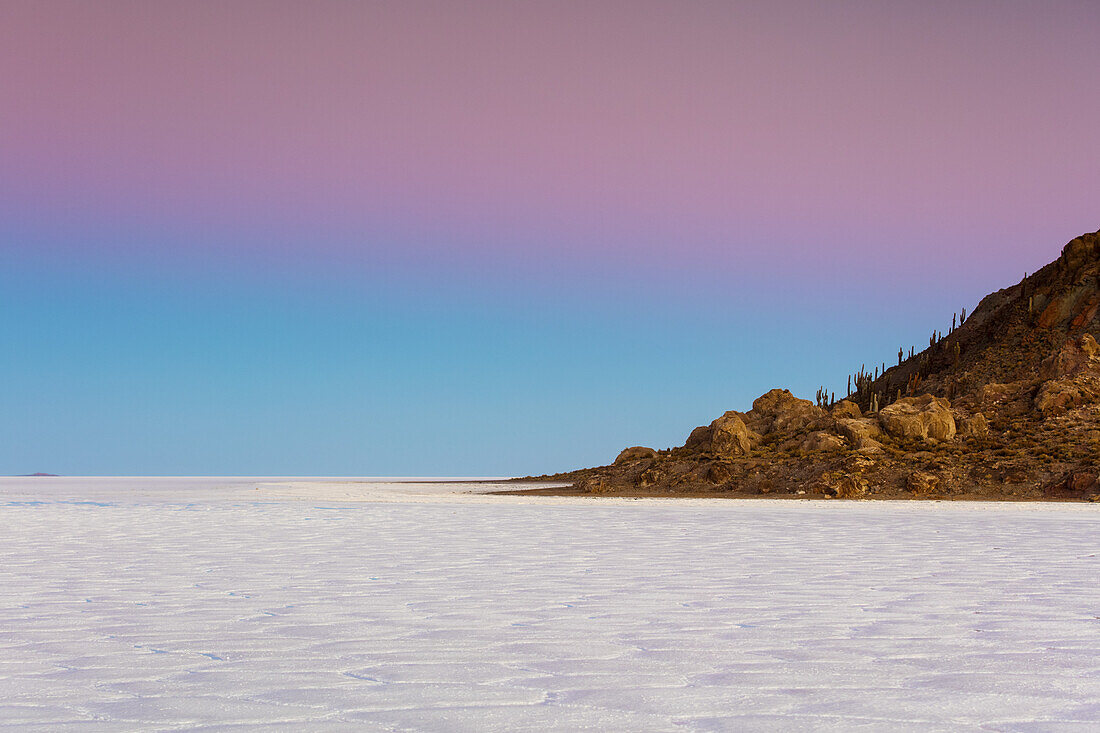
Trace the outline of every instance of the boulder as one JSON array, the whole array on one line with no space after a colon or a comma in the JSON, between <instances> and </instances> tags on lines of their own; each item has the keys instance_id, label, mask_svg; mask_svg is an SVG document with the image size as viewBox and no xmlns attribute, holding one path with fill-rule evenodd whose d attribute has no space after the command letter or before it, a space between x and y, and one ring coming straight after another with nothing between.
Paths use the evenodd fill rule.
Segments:
<instances>
[{"instance_id":1,"label":"boulder","mask_svg":"<svg viewBox=\"0 0 1100 733\"><path fill-rule=\"evenodd\" d=\"M801 445L802 450L809 451L834 450L838 450L844 447L844 442L838 435L823 431L816 431L807 436Z\"/></svg>"},{"instance_id":2,"label":"boulder","mask_svg":"<svg viewBox=\"0 0 1100 733\"><path fill-rule=\"evenodd\" d=\"M959 422L959 435L966 437L983 438L989 436L989 425L987 420L983 414L979 412L971 416L964 419Z\"/></svg>"},{"instance_id":3,"label":"boulder","mask_svg":"<svg viewBox=\"0 0 1100 733\"><path fill-rule=\"evenodd\" d=\"M932 473L921 471L914 471L906 477L906 486L908 490L919 496L926 496L938 493L941 485L940 477Z\"/></svg>"},{"instance_id":4,"label":"boulder","mask_svg":"<svg viewBox=\"0 0 1100 733\"><path fill-rule=\"evenodd\" d=\"M956 435L956 426L948 400L926 394L918 397L905 397L880 410L879 419L882 427L886 433L894 437L930 439L938 441L949 440Z\"/></svg>"},{"instance_id":5,"label":"boulder","mask_svg":"<svg viewBox=\"0 0 1100 733\"><path fill-rule=\"evenodd\" d=\"M752 409L745 417L756 431L763 434L796 430L807 427L824 415L824 411L809 400L796 398L788 389L773 389L755 400Z\"/></svg>"},{"instance_id":6,"label":"boulder","mask_svg":"<svg viewBox=\"0 0 1100 733\"><path fill-rule=\"evenodd\" d=\"M699 427L692 431L685 444L684 448L695 451L709 452L721 457L735 457L748 455L762 437L747 426L743 414L735 411L728 411L708 425Z\"/></svg>"},{"instance_id":7,"label":"boulder","mask_svg":"<svg viewBox=\"0 0 1100 733\"><path fill-rule=\"evenodd\" d=\"M841 499L852 499L864 497L869 493L869 484L859 474L842 471L834 471L823 474L814 488L815 493L821 493L828 497L833 497Z\"/></svg>"},{"instance_id":8,"label":"boulder","mask_svg":"<svg viewBox=\"0 0 1100 733\"><path fill-rule=\"evenodd\" d=\"M654 465L650 465L639 474L635 481L636 486L640 488L646 488L658 484L663 480L664 476L663 472Z\"/></svg>"},{"instance_id":9,"label":"boulder","mask_svg":"<svg viewBox=\"0 0 1100 733\"><path fill-rule=\"evenodd\" d=\"M729 411L711 423L710 450L717 455L734 457L748 455L760 439L759 435L750 429L745 423L740 413L733 411Z\"/></svg>"},{"instance_id":10,"label":"boulder","mask_svg":"<svg viewBox=\"0 0 1100 733\"><path fill-rule=\"evenodd\" d=\"M839 480L836 486L837 491L836 498L841 499L857 499L866 496L869 492L868 482L857 475L846 475Z\"/></svg>"},{"instance_id":11,"label":"boulder","mask_svg":"<svg viewBox=\"0 0 1100 733\"><path fill-rule=\"evenodd\" d=\"M831 409L831 413L832 417L839 420L847 418L852 419L858 419L862 417L862 413L858 405L850 400L845 399L836 403Z\"/></svg>"},{"instance_id":12,"label":"boulder","mask_svg":"<svg viewBox=\"0 0 1100 733\"><path fill-rule=\"evenodd\" d=\"M1080 376L1072 379L1057 379L1044 382L1040 387L1034 399L1034 407L1045 417L1061 415L1068 411L1082 406L1100 401L1100 378L1089 376Z\"/></svg>"},{"instance_id":13,"label":"boulder","mask_svg":"<svg viewBox=\"0 0 1100 733\"><path fill-rule=\"evenodd\" d=\"M1070 472L1057 481L1044 487L1043 491L1045 498L1057 498L1094 500L1100 493L1100 479L1095 469L1078 469Z\"/></svg>"},{"instance_id":14,"label":"boulder","mask_svg":"<svg viewBox=\"0 0 1100 733\"><path fill-rule=\"evenodd\" d=\"M656 458L657 452L651 448L640 446L625 448L613 462L617 465L625 463Z\"/></svg>"},{"instance_id":15,"label":"boulder","mask_svg":"<svg viewBox=\"0 0 1100 733\"><path fill-rule=\"evenodd\" d=\"M1076 376L1085 373L1100 374L1100 346L1092 335L1087 333L1076 339L1067 339L1060 350L1043 361L1040 365L1040 378L1044 380L1059 379Z\"/></svg>"},{"instance_id":16,"label":"boulder","mask_svg":"<svg viewBox=\"0 0 1100 733\"><path fill-rule=\"evenodd\" d=\"M874 420L869 418L862 418L856 419L846 418L837 420L837 431L853 443L853 444L865 438L873 438L881 435L881 430L878 423Z\"/></svg>"},{"instance_id":17,"label":"boulder","mask_svg":"<svg viewBox=\"0 0 1100 733\"><path fill-rule=\"evenodd\" d=\"M990 382L981 386L978 392L978 400L982 405L991 406L996 406L1014 400L1018 398L1024 386L1021 382L1003 383Z\"/></svg>"},{"instance_id":18,"label":"boulder","mask_svg":"<svg viewBox=\"0 0 1100 733\"><path fill-rule=\"evenodd\" d=\"M858 440L854 445L856 449L857 453L867 456L878 456L886 452L882 444L870 437L865 437Z\"/></svg>"},{"instance_id":19,"label":"boulder","mask_svg":"<svg viewBox=\"0 0 1100 733\"><path fill-rule=\"evenodd\" d=\"M723 484L730 480L732 473L729 467L723 464L718 463L709 465L706 471L705 476L705 480L712 484Z\"/></svg>"},{"instance_id":20,"label":"boulder","mask_svg":"<svg viewBox=\"0 0 1100 733\"><path fill-rule=\"evenodd\" d=\"M1071 273L1078 270L1088 263L1097 259L1100 254L1100 232L1082 235L1068 242L1063 249L1060 260L1064 268Z\"/></svg>"},{"instance_id":21,"label":"boulder","mask_svg":"<svg viewBox=\"0 0 1100 733\"><path fill-rule=\"evenodd\" d=\"M710 425L696 427L690 434L685 443L684 448L693 451L709 450L712 433Z\"/></svg>"}]
</instances>

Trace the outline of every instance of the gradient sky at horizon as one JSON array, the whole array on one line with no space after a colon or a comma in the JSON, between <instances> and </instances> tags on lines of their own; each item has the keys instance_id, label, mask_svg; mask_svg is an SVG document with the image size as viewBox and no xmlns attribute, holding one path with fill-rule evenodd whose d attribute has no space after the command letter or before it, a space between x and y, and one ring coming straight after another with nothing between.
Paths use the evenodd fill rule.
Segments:
<instances>
[{"instance_id":1,"label":"gradient sky at horizon","mask_svg":"<svg viewBox=\"0 0 1100 733\"><path fill-rule=\"evenodd\" d=\"M849 372L922 342L960 309L1055 258L1066 240L1100 226L1100 61L1100 5L1094 2L288 2L0 2L0 336L0 474L493 475L538 473L608 462L623 445L679 445L690 430L778 385L810 398L821 383L840 392Z\"/></svg>"}]
</instances>

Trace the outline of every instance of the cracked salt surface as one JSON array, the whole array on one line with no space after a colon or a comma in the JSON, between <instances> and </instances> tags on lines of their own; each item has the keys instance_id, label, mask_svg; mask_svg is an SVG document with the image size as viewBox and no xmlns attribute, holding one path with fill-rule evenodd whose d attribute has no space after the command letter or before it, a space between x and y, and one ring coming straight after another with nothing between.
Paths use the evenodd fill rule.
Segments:
<instances>
[{"instance_id":1,"label":"cracked salt surface","mask_svg":"<svg viewBox=\"0 0 1100 733\"><path fill-rule=\"evenodd\" d=\"M34 479L0 479L0 730L85 731L203 729L324 730L891 730L1100 731L1100 511L1093 505L614 500L470 495L468 485L217 479Z\"/></svg>"}]
</instances>

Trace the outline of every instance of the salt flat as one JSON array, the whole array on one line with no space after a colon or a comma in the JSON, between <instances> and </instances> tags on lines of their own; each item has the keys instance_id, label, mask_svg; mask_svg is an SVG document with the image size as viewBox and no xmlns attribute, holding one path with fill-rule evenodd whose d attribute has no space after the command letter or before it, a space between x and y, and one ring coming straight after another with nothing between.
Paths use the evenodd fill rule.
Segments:
<instances>
[{"instance_id":1,"label":"salt flat","mask_svg":"<svg viewBox=\"0 0 1100 733\"><path fill-rule=\"evenodd\" d=\"M1082 505L643 500L484 496L455 485L237 479L35 479L0 479L0 729L64 731L201 729L220 730L890 730L1097 731L1100 722L1100 506Z\"/></svg>"}]
</instances>

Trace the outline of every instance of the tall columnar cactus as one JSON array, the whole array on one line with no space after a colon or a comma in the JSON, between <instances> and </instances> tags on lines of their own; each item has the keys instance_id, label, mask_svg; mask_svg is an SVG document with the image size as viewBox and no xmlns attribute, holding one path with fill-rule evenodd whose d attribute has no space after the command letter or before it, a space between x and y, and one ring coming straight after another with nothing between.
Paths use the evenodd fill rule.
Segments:
<instances>
[{"instance_id":1,"label":"tall columnar cactus","mask_svg":"<svg viewBox=\"0 0 1100 733\"><path fill-rule=\"evenodd\" d=\"M967 316L967 312L965 307L963 307L961 311L959 323L960 323L960 327L965 321Z\"/></svg>"}]
</instances>

